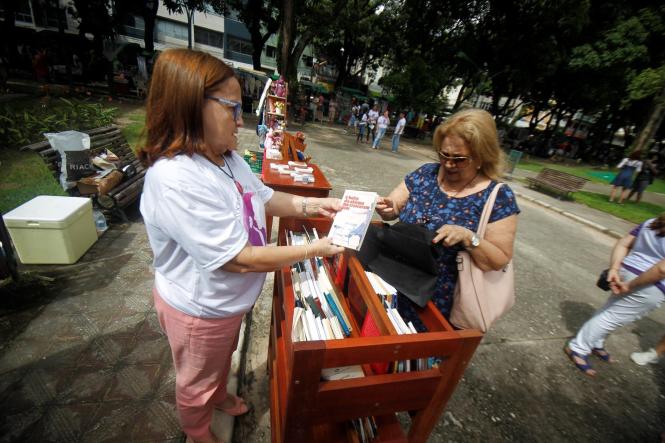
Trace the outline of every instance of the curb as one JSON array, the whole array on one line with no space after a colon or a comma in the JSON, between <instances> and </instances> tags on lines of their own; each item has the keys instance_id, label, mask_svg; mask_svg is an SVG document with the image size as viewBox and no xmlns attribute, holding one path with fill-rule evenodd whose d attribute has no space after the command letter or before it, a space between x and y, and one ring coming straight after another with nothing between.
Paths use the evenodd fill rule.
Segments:
<instances>
[{"instance_id":1,"label":"curb","mask_svg":"<svg viewBox=\"0 0 665 443\"><path fill-rule=\"evenodd\" d=\"M587 226L612 237L619 239L623 237L623 234L617 232L599 224L559 208L533 197L527 195L521 192L513 190L514 193L520 198L522 198L530 202L553 211Z\"/></svg>"}]
</instances>

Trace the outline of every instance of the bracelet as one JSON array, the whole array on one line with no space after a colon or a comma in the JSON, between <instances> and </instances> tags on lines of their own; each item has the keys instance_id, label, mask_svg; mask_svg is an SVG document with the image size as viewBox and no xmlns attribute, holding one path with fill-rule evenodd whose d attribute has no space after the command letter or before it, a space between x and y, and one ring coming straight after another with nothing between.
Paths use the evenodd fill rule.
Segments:
<instances>
[{"instance_id":1,"label":"bracelet","mask_svg":"<svg viewBox=\"0 0 665 443\"><path fill-rule=\"evenodd\" d=\"M301 200L302 213L304 217L307 217L307 197L303 197L302 202Z\"/></svg>"}]
</instances>

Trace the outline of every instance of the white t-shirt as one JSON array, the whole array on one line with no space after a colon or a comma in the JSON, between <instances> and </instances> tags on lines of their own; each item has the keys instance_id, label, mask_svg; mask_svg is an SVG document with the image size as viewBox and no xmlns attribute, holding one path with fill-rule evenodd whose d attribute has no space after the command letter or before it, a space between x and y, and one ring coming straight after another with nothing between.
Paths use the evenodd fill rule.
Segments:
<instances>
[{"instance_id":1,"label":"white t-shirt","mask_svg":"<svg viewBox=\"0 0 665 443\"><path fill-rule=\"evenodd\" d=\"M621 162L618 164L617 168L621 168L625 166L636 168L636 172L640 172L642 168L642 161L638 160L632 160L628 158L623 158Z\"/></svg>"},{"instance_id":2,"label":"white t-shirt","mask_svg":"<svg viewBox=\"0 0 665 443\"><path fill-rule=\"evenodd\" d=\"M368 118L370 122L371 123L376 122L378 118L379 114L378 111L372 110L371 109L368 113Z\"/></svg>"},{"instance_id":3,"label":"white t-shirt","mask_svg":"<svg viewBox=\"0 0 665 443\"><path fill-rule=\"evenodd\" d=\"M384 116L380 116L378 119L377 124L378 128L382 129L386 129L388 126L390 121L389 118L388 118Z\"/></svg>"},{"instance_id":4,"label":"white t-shirt","mask_svg":"<svg viewBox=\"0 0 665 443\"><path fill-rule=\"evenodd\" d=\"M242 198L234 182L206 158L197 154L193 156L179 155L171 159L161 158L147 171L140 205L150 244L154 254L155 284L157 290L166 302L177 310L196 317L227 317L249 312L260 294L266 273L235 273L223 271L220 267L234 257L250 242L255 245L265 243L266 234L265 203L272 198L273 190L265 186L251 171L248 164L234 151L230 158L225 156L227 173L230 167L234 176L244 189Z\"/></svg>"},{"instance_id":5,"label":"white t-shirt","mask_svg":"<svg viewBox=\"0 0 665 443\"><path fill-rule=\"evenodd\" d=\"M403 133L405 125L406 125L406 119L404 118L400 118L395 128L394 134L396 135L400 135Z\"/></svg>"}]
</instances>

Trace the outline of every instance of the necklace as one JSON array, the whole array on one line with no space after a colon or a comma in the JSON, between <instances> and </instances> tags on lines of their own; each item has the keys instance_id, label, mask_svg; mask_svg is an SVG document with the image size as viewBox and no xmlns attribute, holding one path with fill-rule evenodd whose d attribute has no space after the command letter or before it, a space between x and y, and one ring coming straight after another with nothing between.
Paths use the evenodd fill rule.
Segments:
<instances>
[{"instance_id":1,"label":"necklace","mask_svg":"<svg viewBox=\"0 0 665 443\"><path fill-rule=\"evenodd\" d=\"M244 193L244 190L241 184L236 180L228 160L225 160L224 163L228 167L229 173L221 166L207 157L204 157L207 159L214 165L223 173L234 182L236 188L241 195L241 197Z\"/></svg>"},{"instance_id":2,"label":"necklace","mask_svg":"<svg viewBox=\"0 0 665 443\"><path fill-rule=\"evenodd\" d=\"M441 189L447 194L449 198L456 198L459 193L460 193L468 187L477 177L479 173L479 171L477 171L475 175L461 188L452 194L448 192L443 189L443 177L440 186Z\"/></svg>"}]
</instances>

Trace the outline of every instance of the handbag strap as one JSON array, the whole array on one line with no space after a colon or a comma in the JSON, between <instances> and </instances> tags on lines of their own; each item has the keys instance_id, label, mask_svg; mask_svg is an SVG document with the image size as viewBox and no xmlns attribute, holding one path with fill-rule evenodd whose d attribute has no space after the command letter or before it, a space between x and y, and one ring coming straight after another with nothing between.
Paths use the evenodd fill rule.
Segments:
<instances>
[{"instance_id":1,"label":"handbag strap","mask_svg":"<svg viewBox=\"0 0 665 443\"><path fill-rule=\"evenodd\" d=\"M497 183L496 185L490 194L485 204L478 226L477 230L477 234L480 238L484 237L485 230L489 220L499 189L502 187L503 183Z\"/></svg>"}]
</instances>

